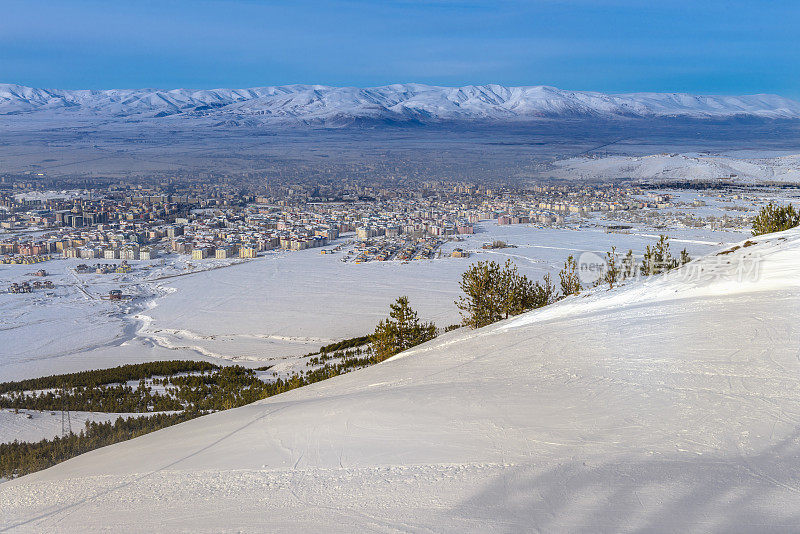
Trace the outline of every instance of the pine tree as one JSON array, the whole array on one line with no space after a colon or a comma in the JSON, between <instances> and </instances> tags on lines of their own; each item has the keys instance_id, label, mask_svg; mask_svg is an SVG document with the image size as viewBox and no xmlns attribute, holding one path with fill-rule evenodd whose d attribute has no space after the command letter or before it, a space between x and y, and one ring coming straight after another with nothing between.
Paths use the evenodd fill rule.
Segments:
<instances>
[{"instance_id":1,"label":"pine tree","mask_svg":"<svg viewBox=\"0 0 800 534\"><path fill-rule=\"evenodd\" d=\"M549 273L544 275L542 283L536 282L534 285L534 292L530 308L538 308L549 305L557 300L557 292L555 287L553 284Z\"/></svg>"},{"instance_id":2,"label":"pine tree","mask_svg":"<svg viewBox=\"0 0 800 534\"><path fill-rule=\"evenodd\" d=\"M655 273L654 256L654 252L649 245L647 245L643 258L640 270L641 275L645 276L649 276Z\"/></svg>"},{"instance_id":3,"label":"pine tree","mask_svg":"<svg viewBox=\"0 0 800 534\"><path fill-rule=\"evenodd\" d=\"M770 202L767 206L763 207L753 221L752 235L756 236L776 232L783 231L800 225L800 210L796 210L792 204L784 206L777 206Z\"/></svg>"},{"instance_id":4,"label":"pine tree","mask_svg":"<svg viewBox=\"0 0 800 534\"><path fill-rule=\"evenodd\" d=\"M661 234L655 248L655 257L656 275L667 271L673 268L673 260L669 248L669 244L667 236Z\"/></svg>"},{"instance_id":5,"label":"pine tree","mask_svg":"<svg viewBox=\"0 0 800 534\"><path fill-rule=\"evenodd\" d=\"M564 297L575 294L575 295L579 294L582 288L578 274L577 262L571 254L567 259L562 270L559 273L561 288L561 292Z\"/></svg>"},{"instance_id":6,"label":"pine tree","mask_svg":"<svg viewBox=\"0 0 800 534\"><path fill-rule=\"evenodd\" d=\"M434 323L424 323L419 320L418 315L410 306L407 296L401 296L390 306L390 317L379 322L374 333L371 337L371 341L377 360L381 361L395 354L436 337L437 332Z\"/></svg>"},{"instance_id":7,"label":"pine tree","mask_svg":"<svg viewBox=\"0 0 800 534\"><path fill-rule=\"evenodd\" d=\"M603 281L609 284L609 289L613 289L614 286L619 283L622 276L619 264L617 262L617 256L615 247L612 246L611 251L607 252L607 268L604 276Z\"/></svg>"},{"instance_id":8,"label":"pine tree","mask_svg":"<svg viewBox=\"0 0 800 534\"><path fill-rule=\"evenodd\" d=\"M631 248L622 260L622 280L635 276L635 272L636 268L634 262L634 258L632 249Z\"/></svg>"},{"instance_id":9,"label":"pine tree","mask_svg":"<svg viewBox=\"0 0 800 534\"><path fill-rule=\"evenodd\" d=\"M393 324L390 320L386 319L379 322L371 338L372 347L376 355L376 359L380 361L394 354L397 346L396 334L396 330Z\"/></svg>"},{"instance_id":10,"label":"pine tree","mask_svg":"<svg viewBox=\"0 0 800 534\"><path fill-rule=\"evenodd\" d=\"M497 289L500 306L500 314L504 319L522 312L524 309L526 302L530 297L532 290L529 280L525 277L519 276L516 265L508 259L500 273L499 287Z\"/></svg>"},{"instance_id":11,"label":"pine tree","mask_svg":"<svg viewBox=\"0 0 800 534\"><path fill-rule=\"evenodd\" d=\"M498 263L493 261L481 262L471 265L463 275L459 285L464 294L455 302L461 313L464 325L474 328L479 328L503 319L503 286L507 283Z\"/></svg>"}]
</instances>

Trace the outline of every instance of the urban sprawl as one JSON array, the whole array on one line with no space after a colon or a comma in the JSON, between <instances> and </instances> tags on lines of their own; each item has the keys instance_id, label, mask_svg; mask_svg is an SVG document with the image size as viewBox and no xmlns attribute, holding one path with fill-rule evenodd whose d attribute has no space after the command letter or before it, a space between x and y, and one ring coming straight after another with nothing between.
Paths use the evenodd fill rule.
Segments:
<instances>
[{"instance_id":1,"label":"urban sprawl","mask_svg":"<svg viewBox=\"0 0 800 534\"><path fill-rule=\"evenodd\" d=\"M717 189L705 193L730 204L724 217L705 217L679 210L682 204L668 194L633 186L603 185L537 185L526 188L498 188L460 183L430 182L407 188L381 188L354 186L336 191L320 191L318 186L272 186L250 193L220 184L111 185L104 188L54 192L31 181L0 182L0 262L31 264L58 257L112 260L151 260L166 254L188 255L193 260L240 258L254 258L265 251L322 248L322 253L337 253L345 244L336 238L347 236L352 245L342 260L354 262L429 259L435 257L442 243L474 232L481 221L494 220L500 225L560 226L604 214L616 221L648 224L656 227L667 224L722 229L747 225L746 209L735 204L745 196ZM107 264L97 268L126 269L126 265ZM692 207L704 206L704 201L694 199Z\"/></svg>"}]
</instances>

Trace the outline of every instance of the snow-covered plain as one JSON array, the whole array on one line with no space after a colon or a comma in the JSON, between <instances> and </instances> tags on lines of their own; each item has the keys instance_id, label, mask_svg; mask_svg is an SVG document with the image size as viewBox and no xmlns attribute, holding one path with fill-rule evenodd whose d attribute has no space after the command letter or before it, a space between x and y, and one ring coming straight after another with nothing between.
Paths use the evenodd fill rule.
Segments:
<instances>
[{"instance_id":1,"label":"snow-covered plain","mask_svg":"<svg viewBox=\"0 0 800 534\"><path fill-rule=\"evenodd\" d=\"M709 255L665 276L608 291L597 290L477 331L457 330L375 366L232 410L218 413L80 456L43 472L0 484L0 521L8 531L268 531L635 532L792 532L800 516L800 329L796 320L800 307L800 229L753 239L757 243L722 255ZM743 278L740 266L756 262L758 269Z\"/></svg>"},{"instance_id":2,"label":"snow-covered plain","mask_svg":"<svg viewBox=\"0 0 800 534\"><path fill-rule=\"evenodd\" d=\"M614 178L628 178L640 180L709 180L732 179L738 182L779 182L800 183L800 155L789 155L777 157L753 157L745 158L711 154L689 154L655 154L644 156L629 156L617 155L601 157L579 157L560 160L553 163L545 170L541 171L540 175L573 180L606 180Z\"/></svg>"},{"instance_id":3,"label":"snow-covered plain","mask_svg":"<svg viewBox=\"0 0 800 534\"><path fill-rule=\"evenodd\" d=\"M386 316L389 304L400 295L408 295L421 316L443 327L460 321L454 301L460 293L457 281L471 262L488 259L499 261L514 260L521 272L537 280L547 273L555 274L569 254L593 251L601 254L615 246L621 251L631 248L638 253L655 240L659 231L643 227L631 234L607 234L600 228L565 229L535 228L525 225L501 226L485 221L483 231L460 242L447 243L442 249L445 256L457 246L474 252L469 259L444 258L427 261L399 262L347 263L340 261L342 254L324 255L313 249L296 252L272 252L257 259L213 270L221 261L191 262L196 269L209 269L186 275L186 259L133 263L134 272L122 275L75 274L78 263L97 263L105 260L55 260L36 265L0 265L0 285L34 278L25 275L42 267L49 271L55 290L39 290L27 295L0 294L0 341L6 350L0 352L0 381L12 380L147 361L178 359L205 359L223 364L236 363L253 366L281 363L316 350L323 344L372 332L377 322ZM665 232L673 238L676 251L686 247L694 257L726 243L741 241L744 233L676 228ZM118 304L101 298L116 287L135 298ZM500 239L518 247L482 252L482 243Z\"/></svg>"},{"instance_id":4,"label":"snow-covered plain","mask_svg":"<svg viewBox=\"0 0 800 534\"><path fill-rule=\"evenodd\" d=\"M28 294L14 294L0 290L0 375L0 382L89 369L111 367L125 363L175 359L204 359L204 355L194 350L181 350L162 346L138 335L143 323L136 318L139 313L155 305L160 297L173 290L160 281L186 276L199 269L235 268L242 260L209 260L188 270L187 258L171 256L167 261L133 261L131 273L96 274L93 269L90 273L78 273L75 268L81 264L120 264L120 260L101 260L56 259L32 265L0 264L0 285L4 288L13 282L44 280L54 283L54 289L37 289ZM127 298L117 302L108 301L107 296L111 289L121 289ZM39 278L31 273L40 269L47 270L47 277Z\"/></svg>"},{"instance_id":5,"label":"snow-covered plain","mask_svg":"<svg viewBox=\"0 0 800 534\"><path fill-rule=\"evenodd\" d=\"M271 256L221 272L211 271L178 279L168 285L176 290L159 299L158 305L142 313L149 318L141 333L165 346L190 347L206 355L248 361L262 361L312 352L321 345L340 339L363 335L373 330L378 321L386 316L389 304L400 295L407 295L422 317L442 327L459 322L458 311L454 303L460 292L457 281L470 263L489 259L501 262L511 258L523 273L537 280L549 272L553 277L568 255L589 251L603 253L615 245L620 250L632 248L639 253L655 239L653 230L630 234L607 234L600 228L571 229L539 229L526 226L500 226L489 222L482 224L486 231L447 245L442 250L446 256L456 246L473 252L469 259L445 258L401 264L397 262L342 263L339 255L322 255L312 250ZM697 230L675 230L668 233L675 238L674 248L687 247L691 254L697 255L726 243L741 240L741 233ZM482 243L501 239L518 247L491 251L480 250Z\"/></svg>"},{"instance_id":6,"label":"snow-covered plain","mask_svg":"<svg viewBox=\"0 0 800 534\"><path fill-rule=\"evenodd\" d=\"M0 265L0 283L4 288L11 283L29 280L44 280L53 282L54 289L37 289L29 294L11 294L4 291L0 293L0 342L3 348L0 352L0 381L20 379L91 368L111 367L120 364L148 360L146 347L127 353L126 348L136 337L137 324L130 317L162 292L156 285L145 281L160 269L143 269L146 262L137 262L131 274L77 274L74 268L81 263L104 263L106 260L67 260L57 259L33 265ZM110 289L121 289L132 299L119 302L111 302L106 298ZM44 268L49 275L40 279L30 274Z\"/></svg>"}]
</instances>

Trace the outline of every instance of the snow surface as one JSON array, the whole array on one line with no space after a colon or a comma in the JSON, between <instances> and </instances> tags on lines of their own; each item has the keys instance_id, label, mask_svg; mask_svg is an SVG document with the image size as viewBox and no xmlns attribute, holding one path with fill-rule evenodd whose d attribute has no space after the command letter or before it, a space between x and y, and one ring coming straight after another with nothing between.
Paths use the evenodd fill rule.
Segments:
<instances>
[{"instance_id":1,"label":"snow surface","mask_svg":"<svg viewBox=\"0 0 800 534\"><path fill-rule=\"evenodd\" d=\"M432 86L412 83L365 88L297 85L235 89L190 90L184 89L162 90L146 89L124 90L67 90L34 88L11 84L0 84L0 114L29 121L33 118L77 118L118 122L145 119L164 121L210 118L228 124L294 124L351 124L360 120L407 122L531 120L545 118L645 118L664 117L709 118L752 117L774 119L800 119L800 103L775 95L722 96L669 93L606 94L594 92L568 91L546 86L508 87L496 84L456 87Z\"/></svg>"},{"instance_id":2,"label":"snow surface","mask_svg":"<svg viewBox=\"0 0 800 534\"><path fill-rule=\"evenodd\" d=\"M722 255L709 255L662 277L609 291L593 291L476 331L457 330L377 365L243 407L214 414L75 458L45 471L0 484L0 522L9 532L117 531L253 531L650 532L795 532L800 514L800 326L800 229L753 239L757 243ZM742 263L758 263L757 275L741 278Z\"/></svg>"},{"instance_id":3,"label":"snow surface","mask_svg":"<svg viewBox=\"0 0 800 534\"><path fill-rule=\"evenodd\" d=\"M800 183L800 155L794 155L765 158L738 158L719 155L703 154L653 154L645 156L628 156L586 157L570 158L554 162L542 175L573 180L603 180L625 178L651 180L713 180L734 178L736 182L749 181L764 182L781 182Z\"/></svg>"},{"instance_id":4,"label":"snow surface","mask_svg":"<svg viewBox=\"0 0 800 534\"><path fill-rule=\"evenodd\" d=\"M156 305L139 316L148 318L138 334L161 346L195 350L208 357L272 363L276 359L314 352L321 345L371 332L386 315L389 304L399 296L406 295L421 317L442 327L461 322L454 302L461 293L457 282L470 263L483 260L505 261L512 258L522 273L536 280L548 273L555 277L568 255L589 251L603 254L614 245L620 250L631 248L638 254L656 239L652 230L623 235L606 233L598 228L581 229L533 228L526 225L499 226L492 222L483 222L485 231L443 246L444 256L456 246L473 252L469 259L443 258L429 261L395 262L345 263L340 261L341 255L322 255L313 250L273 255L224 271L209 271L169 281L170 292L159 298ZM666 232L674 239L673 248L679 250L685 246L695 257L723 244L741 240L743 233L702 230L672 230ZM491 251L481 251L482 243L503 240L518 247Z\"/></svg>"},{"instance_id":5,"label":"snow surface","mask_svg":"<svg viewBox=\"0 0 800 534\"><path fill-rule=\"evenodd\" d=\"M627 235L605 233L601 228L568 229L531 227L526 225L500 226L488 221L481 224L482 232L442 247L446 257L455 246L475 252L469 259L443 258L429 261L352 263L340 261L343 254L321 255L318 248L294 252L272 252L259 258L217 270L228 260L193 261L171 256L157 260L132 262L134 272L121 275L74 274L78 263L102 263L107 260L55 260L35 265L3 265L0 269L0 287L31 278L25 274L44 267L56 288L20 295L0 292L0 347L0 381L12 380L157 360L204 359L217 363L257 366L289 363L325 344L369 333L386 314L390 303L405 293L423 318L442 327L461 321L454 301L459 294L458 279L471 262L489 259L501 262L512 258L522 273L538 281L546 272L554 276L568 255L591 251L602 254L612 246L640 253L664 231L673 239L673 249L687 248L693 256L704 254L716 247L743 239L744 233L694 229L655 230L644 227ZM519 247L483 252L481 244L500 239ZM100 298L118 287L134 299L118 303ZM186 272L186 262L204 271Z\"/></svg>"}]
</instances>

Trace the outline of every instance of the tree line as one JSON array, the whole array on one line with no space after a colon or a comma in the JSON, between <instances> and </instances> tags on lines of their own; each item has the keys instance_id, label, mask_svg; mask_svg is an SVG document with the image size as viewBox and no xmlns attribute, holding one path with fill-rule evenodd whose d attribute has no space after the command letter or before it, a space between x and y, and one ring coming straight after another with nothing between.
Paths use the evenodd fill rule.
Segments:
<instances>
[{"instance_id":1,"label":"tree line","mask_svg":"<svg viewBox=\"0 0 800 534\"><path fill-rule=\"evenodd\" d=\"M654 246L648 245L640 265L635 262L632 249L624 256L619 255L614 247L607 253L601 276L591 285L586 287L582 284L578 262L570 254L558 274L559 288L555 286L548 273L541 281L531 281L524 275L519 274L515 265L509 260L502 266L493 261L484 261L471 265L462 276L460 287L464 294L456 302L461 314L463 326L479 328L521 313L546 306L571 295L576 295L585 289L607 284L610 289L627 279L638 275L645 276L656 275L681 266L692 259L684 248L679 257L673 257L670 250L668 237L662 235Z\"/></svg>"},{"instance_id":2,"label":"tree line","mask_svg":"<svg viewBox=\"0 0 800 534\"><path fill-rule=\"evenodd\" d=\"M53 389L79 387L94 387L104 384L119 383L150 378L154 376L165 375L171 375L183 372L209 371L220 367L206 361L177 360L169 360L125 365L104 369L100 369L48 376L18 381L13 381L0 383L0 394L16 391Z\"/></svg>"}]
</instances>

